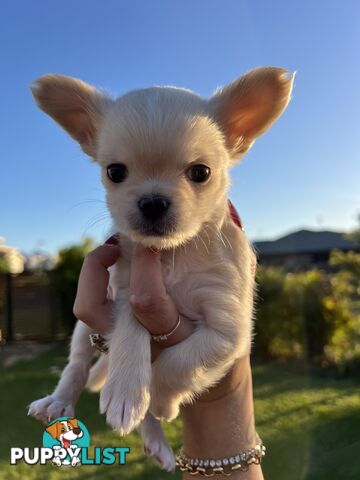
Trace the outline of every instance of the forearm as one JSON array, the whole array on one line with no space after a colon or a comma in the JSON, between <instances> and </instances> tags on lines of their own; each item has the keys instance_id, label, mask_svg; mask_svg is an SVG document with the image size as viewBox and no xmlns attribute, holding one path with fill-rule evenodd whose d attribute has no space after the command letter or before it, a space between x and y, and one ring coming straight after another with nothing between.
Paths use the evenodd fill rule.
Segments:
<instances>
[{"instance_id":1,"label":"forearm","mask_svg":"<svg viewBox=\"0 0 360 480\"><path fill-rule=\"evenodd\" d=\"M237 362L227 376L221 382L219 386L212 389L201 397L196 403L182 408L184 446L184 450L189 457L204 459L229 457L253 447L256 443L253 404L251 371L249 358L245 357ZM263 480L261 466L252 464L247 472L234 472L230 478L237 480ZM183 479L186 480L193 478L190 474L184 472Z\"/></svg>"},{"instance_id":2,"label":"forearm","mask_svg":"<svg viewBox=\"0 0 360 480\"><path fill-rule=\"evenodd\" d=\"M195 404L188 405L181 410L183 422L184 451L192 458L214 459L232 456L253 447L256 442L251 369L249 357L247 356L237 361L232 369L218 385L200 397ZM152 348L153 360L157 357L166 346L172 345L188 337L193 332L193 327L189 319L182 319L182 328L178 332L179 338L169 338L167 345L153 343ZM230 477L235 480L263 480L261 465L252 464L247 472L234 472ZM182 480L188 480L194 476L184 472Z\"/></svg>"}]
</instances>

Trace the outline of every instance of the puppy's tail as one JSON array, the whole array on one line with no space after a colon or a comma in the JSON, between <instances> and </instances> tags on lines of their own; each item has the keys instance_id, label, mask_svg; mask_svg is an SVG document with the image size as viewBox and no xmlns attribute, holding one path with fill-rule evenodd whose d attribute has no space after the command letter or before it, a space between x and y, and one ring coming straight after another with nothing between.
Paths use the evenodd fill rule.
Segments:
<instances>
[{"instance_id":1,"label":"puppy's tail","mask_svg":"<svg viewBox=\"0 0 360 480\"><path fill-rule=\"evenodd\" d=\"M107 375L108 369L108 356L103 354L98 360L91 368L89 374L88 380L85 388L92 392L97 392L101 390L105 383Z\"/></svg>"}]
</instances>

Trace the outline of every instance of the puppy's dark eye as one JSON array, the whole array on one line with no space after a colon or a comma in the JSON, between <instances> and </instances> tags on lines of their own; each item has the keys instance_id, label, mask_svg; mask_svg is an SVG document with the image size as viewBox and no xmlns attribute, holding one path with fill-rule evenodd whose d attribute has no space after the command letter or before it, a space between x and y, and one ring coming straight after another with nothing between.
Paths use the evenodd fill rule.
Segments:
<instances>
[{"instance_id":1,"label":"puppy's dark eye","mask_svg":"<svg viewBox=\"0 0 360 480\"><path fill-rule=\"evenodd\" d=\"M211 172L210 168L205 165L201 164L197 164L190 167L187 171L187 175L190 180L197 183L202 183L206 181L209 177Z\"/></svg>"},{"instance_id":2,"label":"puppy's dark eye","mask_svg":"<svg viewBox=\"0 0 360 480\"><path fill-rule=\"evenodd\" d=\"M107 175L110 180L115 183L119 183L123 182L126 178L128 174L128 172L127 167L123 164L119 163L117 164L112 164L107 167Z\"/></svg>"}]
</instances>

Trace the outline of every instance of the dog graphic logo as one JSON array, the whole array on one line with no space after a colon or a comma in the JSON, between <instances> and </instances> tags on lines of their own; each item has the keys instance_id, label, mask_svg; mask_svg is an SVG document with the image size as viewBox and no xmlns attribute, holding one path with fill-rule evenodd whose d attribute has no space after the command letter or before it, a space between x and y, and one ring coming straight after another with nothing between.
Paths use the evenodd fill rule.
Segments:
<instances>
[{"instance_id":1,"label":"dog graphic logo","mask_svg":"<svg viewBox=\"0 0 360 480\"><path fill-rule=\"evenodd\" d=\"M69 417L60 417L51 422L45 429L43 436L43 446L52 448L54 452L54 455L52 459L53 463L59 467L64 465L76 467L81 465L81 449L84 447L88 448L90 444L90 436L88 431L83 423L77 419Z\"/></svg>"}]
</instances>

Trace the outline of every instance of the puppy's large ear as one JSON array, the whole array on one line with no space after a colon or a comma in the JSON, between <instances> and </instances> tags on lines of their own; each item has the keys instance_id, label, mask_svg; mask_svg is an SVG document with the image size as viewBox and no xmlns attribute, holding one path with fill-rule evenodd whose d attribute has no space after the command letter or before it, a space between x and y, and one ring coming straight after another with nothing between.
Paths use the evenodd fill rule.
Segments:
<instances>
[{"instance_id":1,"label":"puppy's large ear","mask_svg":"<svg viewBox=\"0 0 360 480\"><path fill-rule=\"evenodd\" d=\"M252 70L223 88L217 90L210 100L211 111L224 132L228 148L233 159L239 157L249 149L256 138L265 132L280 116L284 111L289 102L293 84L294 75L283 69L275 67L264 67Z\"/></svg>"},{"instance_id":2,"label":"puppy's large ear","mask_svg":"<svg viewBox=\"0 0 360 480\"><path fill-rule=\"evenodd\" d=\"M33 95L39 107L63 127L74 139L78 141L84 152L93 157L96 155L96 145L97 133L104 111L111 101L105 94L93 87L80 80L66 76L49 74L39 78L30 87Z\"/></svg>"},{"instance_id":3,"label":"puppy's large ear","mask_svg":"<svg viewBox=\"0 0 360 480\"><path fill-rule=\"evenodd\" d=\"M55 439L58 438L60 432L61 424L58 420L57 422L56 422L45 428L45 431L49 433L51 436L51 437Z\"/></svg>"}]
</instances>

